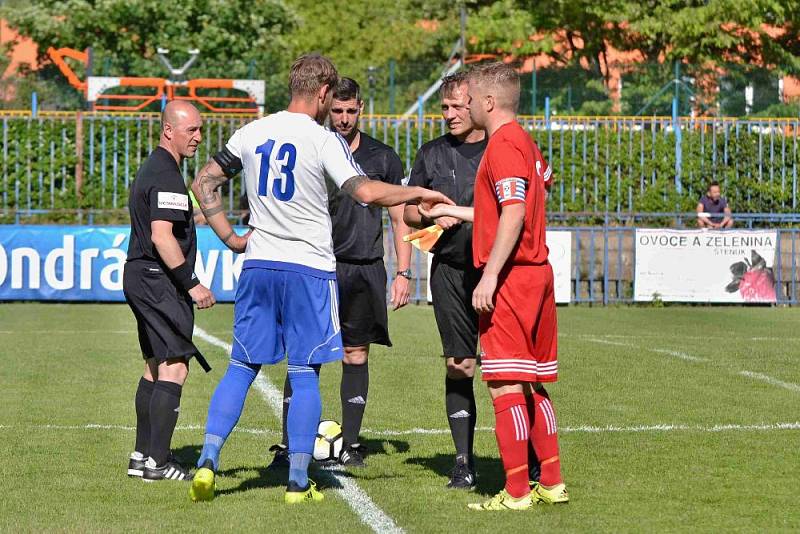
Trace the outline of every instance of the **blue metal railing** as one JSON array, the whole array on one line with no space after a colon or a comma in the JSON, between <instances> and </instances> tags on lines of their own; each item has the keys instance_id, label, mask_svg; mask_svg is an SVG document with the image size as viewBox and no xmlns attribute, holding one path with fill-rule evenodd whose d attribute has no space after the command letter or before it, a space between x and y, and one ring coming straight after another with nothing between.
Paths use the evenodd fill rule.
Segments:
<instances>
[{"instance_id":1,"label":"blue metal railing","mask_svg":"<svg viewBox=\"0 0 800 534\"><path fill-rule=\"evenodd\" d=\"M635 235L637 228L648 228L648 225L624 226L607 225L591 226L582 225L564 226L557 224L548 225L548 230L568 231L572 233L571 265L570 270L571 303L607 305L612 304L629 304L634 302L634 271L636 258ZM800 279L796 254L800 237L800 228L769 227L777 231L777 242L773 269L777 287L778 304L799 305L798 283ZM412 269L414 273L412 301L423 304L427 298L427 257L415 248L412 257ZM394 251L387 223L384 234L385 260L389 284L394 274ZM793 221L800 222L800 217L796 216Z\"/></svg>"},{"instance_id":2,"label":"blue metal railing","mask_svg":"<svg viewBox=\"0 0 800 534\"><path fill-rule=\"evenodd\" d=\"M554 169L556 182L548 206L552 212L648 212L656 205L665 210L684 209L700 196L709 180L719 180L734 209L785 213L797 209L800 119L739 119L672 117L564 117L547 115L519 117L522 125L530 130ZM2 135L2 207L8 209L54 209L78 207L74 181L82 162L83 206L112 209L124 205L127 189L140 164L158 142L159 126L157 114L102 115L89 113L81 115L82 137L78 139L76 114L40 112L36 115L0 112ZM438 116L366 116L361 123L365 131L395 148L409 173L418 146L444 133L445 123ZM195 158L184 163L184 171L190 178L248 117L205 117L204 140ZM229 209L236 209L242 185L237 178L225 190ZM680 168L680 185L675 171Z\"/></svg>"}]
</instances>

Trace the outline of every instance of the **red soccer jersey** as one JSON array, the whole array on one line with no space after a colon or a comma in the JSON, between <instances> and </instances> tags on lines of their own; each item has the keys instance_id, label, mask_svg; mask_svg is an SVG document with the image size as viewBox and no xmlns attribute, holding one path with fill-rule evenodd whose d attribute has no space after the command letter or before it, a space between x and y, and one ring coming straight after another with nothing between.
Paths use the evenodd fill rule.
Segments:
<instances>
[{"instance_id":1,"label":"red soccer jersey","mask_svg":"<svg viewBox=\"0 0 800 534\"><path fill-rule=\"evenodd\" d=\"M480 268L486 265L496 236L502 206L515 203L526 203L526 215L520 238L507 263L514 265L541 265L547 263L548 253L545 237L545 189L549 187L552 171L530 136L515 120L499 128L490 138L478 170L475 182L474 201L473 252L475 267Z\"/></svg>"}]
</instances>

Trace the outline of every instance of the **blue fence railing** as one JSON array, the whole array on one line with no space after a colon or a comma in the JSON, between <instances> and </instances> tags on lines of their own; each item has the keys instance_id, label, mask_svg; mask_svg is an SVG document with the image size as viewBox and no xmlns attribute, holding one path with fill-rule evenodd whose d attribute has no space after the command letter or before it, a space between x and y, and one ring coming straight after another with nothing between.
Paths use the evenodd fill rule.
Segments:
<instances>
[{"instance_id":1,"label":"blue fence railing","mask_svg":"<svg viewBox=\"0 0 800 534\"><path fill-rule=\"evenodd\" d=\"M555 172L555 183L547 204L551 212L574 212L615 213L684 211L691 209L711 179L719 181L734 211L761 213L791 213L797 210L800 197L798 177L800 119L736 119L675 117L585 117L524 116L519 119L535 139ZM129 186L141 162L158 142L159 120L156 114L111 115L87 113L41 113L35 118L28 114L0 112L0 137L4 141L0 153L0 210L51 210L84 208L111 210L124 207ZM445 124L439 116L365 116L360 123L364 131L391 146L400 156L408 174L419 145L445 133ZM234 130L249 119L242 117L206 116L204 127L204 138L194 159L184 161L183 169L187 179L225 143ZM234 179L223 189L228 209L237 210L242 190L240 179Z\"/></svg>"},{"instance_id":2,"label":"blue fence railing","mask_svg":"<svg viewBox=\"0 0 800 534\"><path fill-rule=\"evenodd\" d=\"M596 304L603 305L634 302L634 287L636 252L635 236L637 228L653 228L645 221L658 217L668 217L674 220L681 219L685 224L670 227L681 229L692 229L696 215L689 213L667 213L663 214L638 214L637 225L621 226L613 215L609 215L607 223L594 226L583 224L564 225L549 214L550 224L548 230L571 231L570 302L580 304ZM800 273L798 269L797 254L800 250L800 227L796 228L771 224L776 221L784 225L800 223L800 214L777 217L770 214L733 214L737 229L774 229L777 233L777 239L773 269L776 283L777 304L796 305L800 303L798 288ZM418 303L425 302L427 297L427 256L414 248L411 262L414 277L411 293L412 300ZM389 283L395 270L395 262L390 225L386 224L384 233L385 261Z\"/></svg>"}]
</instances>

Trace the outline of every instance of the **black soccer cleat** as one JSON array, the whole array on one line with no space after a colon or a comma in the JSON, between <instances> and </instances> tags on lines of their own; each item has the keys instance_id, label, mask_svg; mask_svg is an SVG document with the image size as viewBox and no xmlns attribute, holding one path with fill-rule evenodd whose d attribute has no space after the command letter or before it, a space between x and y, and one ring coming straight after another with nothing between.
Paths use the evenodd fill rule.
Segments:
<instances>
[{"instance_id":1,"label":"black soccer cleat","mask_svg":"<svg viewBox=\"0 0 800 534\"><path fill-rule=\"evenodd\" d=\"M141 453L135 452L130 455L127 473L128 477L136 477L141 478L143 474L145 468L146 458L141 455Z\"/></svg>"},{"instance_id":2,"label":"black soccer cleat","mask_svg":"<svg viewBox=\"0 0 800 534\"><path fill-rule=\"evenodd\" d=\"M346 445L340 454L339 463L345 467L352 468L362 468L367 466L364 459L365 451L363 447L359 444L353 444L351 445Z\"/></svg>"},{"instance_id":3,"label":"black soccer cleat","mask_svg":"<svg viewBox=\"0 0 800 534\"><path fill-rule=\"evenodd\" d=\"M456 457L456 461L449 480L447 487L452 489L473 490L476 486L476 478L477 478L475 470L471 467L469 462L462 456L460 455Z\"/></svg>"},{"instance_id":4,"label":"black soccer cleat","mask_svg":"<svg viewBox=\"0 0 800 534\"><path fill-rule=\"evenodd\" d=\"M288 469L290 465L288 447L283 444L277 444L269 447L269 452L273 452L274 456L271 463L269 464L268 469L272 470L281 469Z\"/></svg>"},{"instance_id":5,"label":"black soccer cleat","mask_svg":"<svg viewBox=\"0 0 800 534\"><path fill-rule=\"evenodd\" d=\"M162 480L191 481L193 477L189 469L183 466L171 459L161 466L156 466L155 462L152 458L148 458L143 471L142 479L146 482L152 482Z\"/></svg>"}]
</instances>

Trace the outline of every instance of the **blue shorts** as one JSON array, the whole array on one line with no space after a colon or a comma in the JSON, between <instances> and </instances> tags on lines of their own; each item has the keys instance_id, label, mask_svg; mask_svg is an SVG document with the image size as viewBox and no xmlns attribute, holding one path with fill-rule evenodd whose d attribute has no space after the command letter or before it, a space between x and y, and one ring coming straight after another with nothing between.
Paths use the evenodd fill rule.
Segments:
<instances>
[{"instance_id":1,"label":"blue shorts","mask_svg":"<svg viewBox=\"0 0 800 534\"><path fill-rule=\"evenodd\" d=\"M276 364L287 356L290 365L306 365L321 364L343 359L343 352L338 313L338 294L335 273L329 273L297 265L255 260L245 261L239 280L235 301L232 358L239 361L256 364Z\"/></svg>"}]
</instances>

